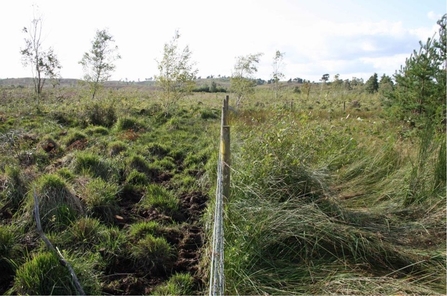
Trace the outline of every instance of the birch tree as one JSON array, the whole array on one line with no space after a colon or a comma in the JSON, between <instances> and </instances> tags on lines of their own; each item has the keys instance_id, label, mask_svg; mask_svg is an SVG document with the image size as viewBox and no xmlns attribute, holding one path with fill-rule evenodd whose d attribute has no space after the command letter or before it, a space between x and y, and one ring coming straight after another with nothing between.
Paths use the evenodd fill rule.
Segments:
<instances>
[{"instance_id":1,"label":"birch tree","mask_svg":"<svg viewBox=\"0 0 447 296\"><path fill-rule=\"evenodd\" d=\"M115 40L109 32L105 29L103 30L97 30L94 40L92 42L92 46L89 52L85 52L79 64L82 65L85 73L84 80L89 83L93 101L97 92L104 82L108 81L116 67L114 63L117 59L122 59L118 52L118 46L114 45Z\"/></svg>"},{"instance_id":2,"label":"birch tree","mask_svg":"<svg viewBox=\"0 0 447 296\"><path fill-rule=\"evenodd\" d=\"M29 27L24 27L22 31L28 36L25 39L25 47L20 50L22 57L22 62L24 66L30 66L33 79L34 89L37 99L37 106L39 103L45 83L47 78L52 79L56 79L60 76L59 71L61 67L59 60L51 47L48 49L44 49L42 42L42 18L34 16Z\"/></svg>"}]
</instances>

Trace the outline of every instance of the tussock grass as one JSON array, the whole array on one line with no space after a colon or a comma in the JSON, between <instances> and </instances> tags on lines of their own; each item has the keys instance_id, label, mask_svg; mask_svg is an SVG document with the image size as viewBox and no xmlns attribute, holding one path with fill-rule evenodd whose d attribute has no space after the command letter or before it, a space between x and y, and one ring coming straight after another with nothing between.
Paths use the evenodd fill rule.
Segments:
<instances>
[{"instance_id":1,"label":"tussock grass","mask_svg":"<svg viewBox=\"0 0 447 296\"><path fill-rule=\"evenodd\" d=\"M117 184L107 182L100 178L96 178L89 181L85 188L84 194L82 199L86 206L86 211L94 217L101 219L104 223L109 224L115 220L114 216L119 212L118 200L119 192L119 188Z\"/></svg>"},{"instance_id":2,"label":"tussock grass","mask_svg":"<svg viewBox=\"0 0 447 296\"><path fill-rule=\"evenodd\" d=\"M45 174L33 182L31 186L32 190L27 193L24 209L25 214L24 217L29 223L33 221L34 199L34 193L38 197L41 216L41 221L42 227L45 232L49 230L55 231L65 229L73 221L82 214L84 210L80 201L73 191L66 182L66 181L54 174Z\"/></svg>"},{"instance_id":3,"label":"tussock grass","mask_svg":"<svg viewBox=\"0 0 447 296\"><path fill-rule=\"evenodd\" d=\"M173 264L175 259L175 254L173 249L166 239L161 237L154 237L153 235L147 234L145 237L137 241L136 244L131 247L130 256L134 260L135 264L138 269L143 270L147 272L158 273L165 273L169 271Z\"/></svg>"}]
</instances>

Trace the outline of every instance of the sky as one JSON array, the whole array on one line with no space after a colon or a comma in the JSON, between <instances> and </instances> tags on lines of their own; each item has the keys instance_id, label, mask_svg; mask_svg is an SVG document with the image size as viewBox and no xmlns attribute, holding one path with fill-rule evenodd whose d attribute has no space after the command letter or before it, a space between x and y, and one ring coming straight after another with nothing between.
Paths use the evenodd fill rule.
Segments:
<instances>
[{"instance_id":1,"label":"sky","mask_svg":"<svg viewBox=\"0 0 447 296\"><path fill-rule=\"evenodd\" d=\"M425 41L439 30L436 22L447 11L445 0L219 0L128 0L124 1L106 0L22 0L4 1L0 3L0 79L7 78L31 77L31 69L22 65L20 51L25 45L23 27L30 27L36 5L43 20L42 32L44 49L52 47L62 66L60 73L63 78L82 78L84 73L79 62L85 52L89 51L97 30L107 29L114 39L122 58L117 61L111 80L142 81L157 74L157 61L162 58L164 44L171 40L176 30L180 32L180 47L189 46L200 77L224 75L230 76L238 57L250 54L263 53L255 76L266 80L272 77L273 59L277 50L285 54L281 70L286 80L297 77L318 82L323 74L329 73L331 81L336 73L343 79L362 78L366 81L373 73L392 75L403 65L414 49L419 49L419 40Z\"/></svg>"}]
</instances>

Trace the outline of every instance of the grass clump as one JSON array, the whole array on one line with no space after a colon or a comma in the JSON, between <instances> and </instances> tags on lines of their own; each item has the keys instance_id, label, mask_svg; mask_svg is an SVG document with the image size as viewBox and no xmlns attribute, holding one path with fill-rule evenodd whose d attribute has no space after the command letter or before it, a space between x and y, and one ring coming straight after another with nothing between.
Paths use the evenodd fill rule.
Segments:
<instances>
[{"instance_id":1,"label":"grass clump","mask_svg":"<svg viewBox=\"0 0 447 296\"><path fill-rule=\"evenodd\" d=\"M170 153L171 149L166 145L158 143L151 143L147 145L147 151L152 155L157 157L158 158L162 158L166 156Z\"/></svg>"},{"instance_id":2,"label":"grass clump","mask_svg":"<svg viewBox=\"0 0 447 296\"><path fill-rule=\"evenodd\" d=\"M166 189L160 185L156 184L151 184L146 187L146 196L141 200L139 205L141 209L147 209L154 208L164 213L171 215L175 214L179 210L180 204L179 198L175 196L170 192Z\"/></svg>"},{"instance_id":3,"label":"grass clump","mask_svg":"<svg viewBox=\"0 0 447 296\"><path fill-rule=\"evenodd\" d=\"M7 207L11 209L11 211L16 212L24 199L28 190L29 182L26 177L23 173L18 167L12 166L7 166L5 169L5 178L3 186L5 189L0 195L5 202Z\"/></svg>"},{"instance_id":4,"label":"grass clump","mask_svg":"<svg viewBox=\"0 0 447 296\"><path fill-rule=\"evenodd\" d=\"M175 259L174 251L165 238L161 237L154 237L153 235L147 234L144 238L137 241L136 244L131 247L130 253L131 257L134 261L136 266L141 269L155 274L160 273L167 273L171 269Z\"/></svg>"},{"instance_id":5,"label":"grass clump","mask_svg":"<svg viewBox=\"0 0 447 296\"><path fill-rule=\"evenodd\" d=\"M101 126L95 126L91 127L90 126L87 130L86 128L86 133L91 136L96 135L107 135L109 134L109 130L105 127Z\"/></svg>"},{"instance_id":6,"label":"grass clump","mask_svg":"<svg viewBox=\"0 0 447 296\"><path fill-rule=\"evenodd\" d=\"M51 230L55 231L64 229L73 221L83 213L83 209L80 200L72 190L68 186L65 180L58 176L53 174L45 174L32 183L33 191L28 192L25 209L28 219L31 217L34 209L34 194L38 196L40 214L42 227L44 231Z\"/></svg>"},{"instance_id":7,"label":"grass clump","mask_svg":"<svg viewBox=\"0 0 447 296\"><path fill-rule=\"evenodd\" d=\"M138 119L131 117L119 117L115 125L115 129L116 131L135 130L141 129L143 126L139 121Z\"/></svg>"},{"instance_id":8,"label":"grass clump","mask_svg":"<svg viewBox=\"0 0 447 296\"><path fill-rule=\"evenodd\" d=\"M86 134L78 130L73 130L67 135L65 140L65 144L67 147L75 143L76 142L82 142L87 141L87 137L88 138Z\"/></svg>"},{"instance_id":9,"label":"grass clump","mask_svg":"<svg viewBox=\"0 0 447 296\"><path fill-rule=\"evenodd\" d=\"M72 295L77 293L74 287L71 283L70 275L67 268L63 267L60 263L56 255L47 252L37 254L30 260L18 268L15 276L13 289L15 293L25 295Z\"/></svg>"},{"instance_id":10,"label":"grass clump","mask_svg":"<svg viewBox=\"0 0 447 296\"><path fill-rule=\"evenodd\" d=\"M171 276L167 282L159 286L157 286L153 292L153 294L158 295L190 295L193 290L194 278L189 274L182 273L178 273Z\"/></svg>"},{"instance_id":11,"label":"grass clump","mask_svg":"<svg viewBox=\"0 0 447 296\"><path fill-rule=\"evenodd\" d=\"M126 183L132 185L145 185L147 184L149 180L147 176L143 173L136 170L132 170L128 175L126 178Z\"/></svg>"},{"instance_id":12,"label":"grass clump","mask_svg":"<svg viewBox=\"0 0 447 296\"><path fill-rule=\"evenodd\" d=\"M127 150L127 144L121 141L114 141L110 143L109 142L108 147L109 155L112 156L118 155L120 153Z\"/></svg>"},{"instance_id":13,"label":"grass clump","mask_svg":"<svg viewBox=\"0 0 447 296\"><path fill-rule=\"evenodd\" d=\"M105 230L105 226L101 224L99 220L95 218L83 217L73 222L67 230L64 239L66 247L68 247L73 250L77 249L86 251L88 250L92 250L98 245L101 240L101 236L104 230Z\"/></svg>"},{"instance_id":14,"label":"grass clump","mask_svg":"<svg viewBox=\"0 0 447 296\"><path fill-rule=\"evenodd\" d=\"M5 287L10 283L14 276L16 268L22 260L23 254L21 250L22 248L18 243L20 239L16 229L14 229L10 226L0 225L0 270L2 271L0 274L0 287ZM2 290L0 288L0 293Z\"/></svg>"},{"instance_id":15,"label":"grass clump","mask_svg":"<svg viewBox=\"0 0 447 296\"><path fill-rule=\"evenodd\" d=\"M136 239L140 239L144 238L146 234L156 235L160 232L161 226L158 222L154 221L146 221L137 223L131 225L128 231L130 237Z\"/></svg>"},{"instance_id":16,"label":"grass clump","mask_svg":"<svg viewBox=\"0 0 447 296\"><path fill-rule=\"evenodd\" d=\"M73 163L73 168L76 173L81 174L89 175L96 178L101 178L106 181L114 181L117 177L117 172L115 168L110 163L103 159L99 155L89 152L85 151L81 151L76 154Z\"/></svg>"},{"instance_id":17,"label":"grass clump","mask_svg":"<svg viewBox=\"0 0 447 296\"><path fill-rule=\"evenodd\" d=\"M98 218L105 223L109 224L113 222L115 215L119 212L118 201L117 197L119 194L119 188L117 184L104 181L103 179L97 178L93 178L85 187L83 198L84 204L85 202L87 212L94 217Z\"/></svg>"}]
</instances>

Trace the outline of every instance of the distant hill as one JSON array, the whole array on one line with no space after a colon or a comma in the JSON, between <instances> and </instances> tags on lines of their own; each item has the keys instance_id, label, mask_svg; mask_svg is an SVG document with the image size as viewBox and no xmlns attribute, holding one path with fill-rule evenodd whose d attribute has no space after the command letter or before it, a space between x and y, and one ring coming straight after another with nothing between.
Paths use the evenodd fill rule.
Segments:
<instances>
[{"instance_id":1,"label":"distant hill","mask_svg":"<svg viewBox=\"0 0 447 296\"><path fill-rule=\"evenodd\" d=\"M25 78L12 78L0 79L0 86L17 87L33 87L33 79L29 77ZM155 80L135 81L121 81L107 81L104 86L115 87L121 87L130 85L149 86L155 86ZM206 85L210 85L212 81L219 85L223 87L229 87L229 78L203 78L195 80L199 86ZM83 80L79 79L62 78L64 79L60 79L60 86L64 87L75 86L83 82ZM45 85L45 87L51 86L51 82L48 80Z\"/></svg>"}]
</instances>

